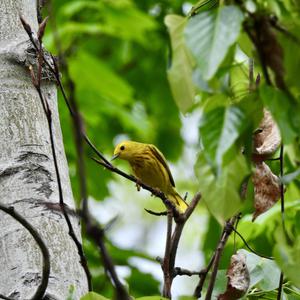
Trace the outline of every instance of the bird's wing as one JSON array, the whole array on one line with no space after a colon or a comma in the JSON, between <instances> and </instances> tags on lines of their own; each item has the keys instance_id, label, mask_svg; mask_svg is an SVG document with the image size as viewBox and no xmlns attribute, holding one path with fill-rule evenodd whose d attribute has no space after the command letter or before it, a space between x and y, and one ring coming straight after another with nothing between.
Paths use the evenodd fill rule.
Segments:
<instances>
[{"instance_id":1,"label":"bird's wing","mask_svg":"<svg viewBox=\"0 0 300 300\"><path fill-rule=\"evenodd\" d=\"M161 152L153 145L149 145L150 149L153 153L154 155L158 160L164 167L166 169L169 176L170 181L173 187L175 187L175 183L170 170L166 160Z\"/></svg>"}]
</instances>

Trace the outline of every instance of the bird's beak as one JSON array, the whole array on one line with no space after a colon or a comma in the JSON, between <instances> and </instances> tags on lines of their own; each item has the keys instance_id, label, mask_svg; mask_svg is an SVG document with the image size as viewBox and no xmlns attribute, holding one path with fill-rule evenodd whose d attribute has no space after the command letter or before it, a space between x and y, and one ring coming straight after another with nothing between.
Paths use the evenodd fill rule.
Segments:
<instances>
[{"instance_id":1,"label":"bird's beak","mask_svg":"<svg viewBox=\"0 0 300 300\"><path fill-rule=\"evenodd\" d=\"M113 155L111 159L111 161L112 161L119 157L120 153L117 153Z\"/></svg>"}]
</instances>

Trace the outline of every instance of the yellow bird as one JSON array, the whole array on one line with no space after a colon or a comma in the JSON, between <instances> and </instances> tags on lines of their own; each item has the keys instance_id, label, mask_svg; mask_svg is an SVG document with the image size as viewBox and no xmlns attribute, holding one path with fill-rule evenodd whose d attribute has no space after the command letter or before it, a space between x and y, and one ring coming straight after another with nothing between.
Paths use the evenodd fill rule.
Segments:
<instances>
[{"instance_id":1,"label":"yellow bird","mask_svg":"<svg viewBox=\"0 0 300 300\"><path fill-rule=\"evenodd\" d=\"M175 206L177 211L182 214L186 211L188 205L176 191L175 188L175 183L166 161L163 155L154 145L130 141L123 141L117 145L114 151L113 159L119 158L128 161L132 169L135 176L142 182L154 188L160 189Z\"/></svg>"}]
</instances>

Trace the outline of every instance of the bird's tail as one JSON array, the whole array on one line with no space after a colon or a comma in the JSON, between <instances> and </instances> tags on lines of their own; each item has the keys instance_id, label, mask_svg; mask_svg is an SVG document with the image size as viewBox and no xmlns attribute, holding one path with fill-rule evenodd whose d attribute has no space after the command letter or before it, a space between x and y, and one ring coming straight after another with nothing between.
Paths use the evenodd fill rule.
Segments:
<instances>
[{"instance_id":1,"label":"bird's tail","mask_svg":"<svg viewBox=\"0 0 300 300\"><path fill-rule=\"evenodd\" d=\"M174 189L171 194L170 192L168 195L168 199L176 206L176 210L181 214L183 214L186 210L188 207L188 205L182 198Z\"/></svg>"}]
</instances>

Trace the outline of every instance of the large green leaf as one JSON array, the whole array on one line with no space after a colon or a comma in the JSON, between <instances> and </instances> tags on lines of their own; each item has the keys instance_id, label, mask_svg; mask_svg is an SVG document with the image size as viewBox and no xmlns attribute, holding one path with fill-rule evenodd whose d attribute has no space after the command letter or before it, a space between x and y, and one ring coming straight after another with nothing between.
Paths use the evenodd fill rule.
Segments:
<instances>
[{"instance_id":1,"label":"large green leaf","mask_svg":"<svg viewBox=\"0 0 300 300\"><path fill-rule=\"evenodd\" d=\"M69 61L70 69L71 76L77 85L79 89L87 87L99 93L99 97L110 99L115 102L122 104L132 102L133 98L133 90L131 86L116 73L107 65L100 60L84 51L81 51Z\"/></svg>"},{"instance_id":2,"label":"large green leaf","mask_svg":"<svg viewBox=\"0 0 300 300\"><path fill-rule=\"evenodd\" d=\"M177 15L169 15L165 17L165 23L168 28L170 36L172 48L172 60L170 68L168 70L168 78L173 96L180 110L184 113L193 105L194 101L195 93L195 89L194 85L192 81L192 71L194 63L192 58L186 47L183 33L186 23L187 19Z\"/></svg>"},{"instance_id":3,"label":"large green leaf","mask_svg":"<svg viewBox=\"0 0 300 300\"><path fill-rule=\"evenodd\" d=\"M269 259L263 258L255 254L242 249L237 252L242 253L246 256L246 264L250 274L250 288L255 286L264 291L270 291L278 288L278 286L280 275L280 270L274 261Z\"/></svg>"},{"instance_id":4,"label":"large green leaf","mask_svg":"<svg viewBox=\"0 0 300 300\"><path fill-rule=\"evenodd\" d=\"M230 217L238 212L243 204L241 197L240 198L241 185L245 177L248 175L249 171L245 158L240 154L235 157L230 163L223 168L221 173L217 176L214 172L212 167L207 163L204 152L202 151L199 156L195 168L195 172L199 182L199 189L208 208L214 216L221 224Z\"/></svg>"},{"instance_id":5,"label":"large green leaf","mask_svg":"<svg viewBox=\"0 0 300 300\"><path fill-rule=\"evenodd\" d=\"M218 68L224 59L229 49L236 41L238 39L243 19L243 15L239 8L235 6L223 6L211 11L206 11L198 14L190 19L185 29L186 43L196 59L199 69L200 69L204 79L208 80L212 78L218 69Z\"/></svg>"},{"instance_id":6,"label":"large green leaf","mask_svg":"<svg viewBox=\"0 0 300 300\"><path fill-rule=\"evenodd\" d=\"M228 107L218 107L203 114L202 118L200 122L200 134L201 138L204 148L206 156L214 163L219 167L221 166L223 161L223 157L229 149L233 146L235 142L246 127L247 121L246 117L244 113L239 107L235 106L230 106Z\"/></svg>"},{"instance_id":7,"label":"large green leaf","mask_svg":"<svg viewBox=\"0 0 300 300\"><path fill-rule=\"evenodd\" d=\"M292 100L283 92L274 88L265 85L260 88L260 95L263 102L267 107L270 111L272 115L279 127L283 141L284 143L288 144L292 142L299 133L300 127L298 121L300 113L299 107L296 103L292 103Z\"/></svg>"}]
</instances>

